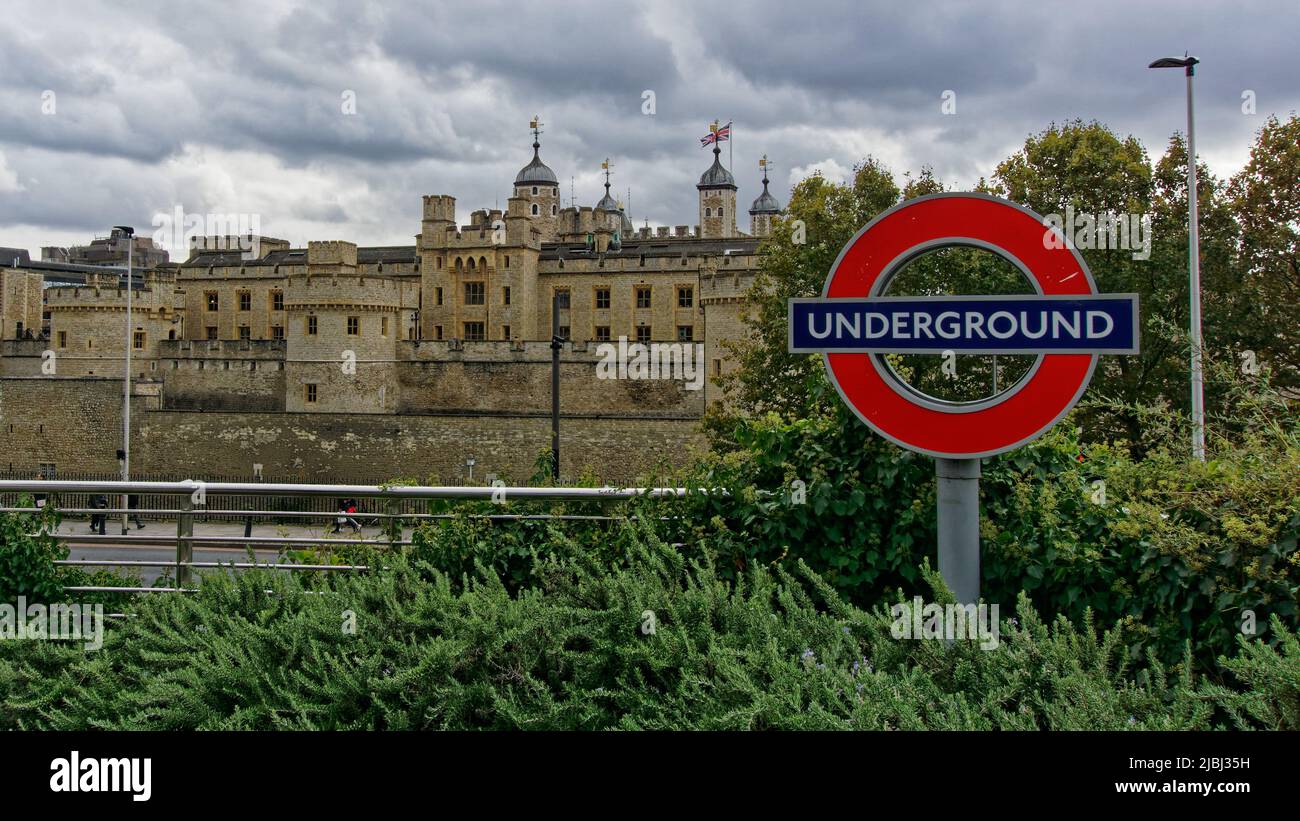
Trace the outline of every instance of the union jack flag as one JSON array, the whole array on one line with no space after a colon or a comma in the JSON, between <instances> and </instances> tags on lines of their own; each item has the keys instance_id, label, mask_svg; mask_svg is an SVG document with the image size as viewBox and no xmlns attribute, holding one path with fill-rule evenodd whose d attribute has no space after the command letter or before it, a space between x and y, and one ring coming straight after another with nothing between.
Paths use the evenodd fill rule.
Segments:
<instances>
[{"instance_id":1,"label":"union jack flag","mask_svg":"<svg viewBox=\"0 0 1300 821\"><path fill-rule=\"evenodd\" d=\"M715 125L711 126L709 134L700 138L702 148L706 147L715 143L725 141L730 138L730 129L732 124L730 121L727 125L720 128Z\"/></svg>"}]
</instances>

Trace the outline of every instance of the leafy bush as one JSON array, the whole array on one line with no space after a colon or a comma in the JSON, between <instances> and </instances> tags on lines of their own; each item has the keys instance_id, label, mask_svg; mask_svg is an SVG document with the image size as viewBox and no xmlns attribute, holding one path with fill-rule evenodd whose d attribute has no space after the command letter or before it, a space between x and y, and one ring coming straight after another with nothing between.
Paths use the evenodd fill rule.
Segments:
<instances>
[{"instance_id":1,"label":"leafy bush","mask_svg":"<svg viewBox=\"0 0 1300 821\"><path fill-rule=\"evenodd\" d=\"M0 643L0 725L7 728L296 729L614 728L783 729L1205 729L1224 725L1226 713L1246 726L1294 726L1294 714L1262 714L1237 704L1234 693L1198 680L1187 661L1168 671L1155 660L1136 672L1128 664L1120 631L1095 632L1089 618L1079 630L1062 617L1045 624L1022 597L1017 620L1004 620L1000 647L982 651L976 642L895 640L886 606L864 611L851 605L801 562L790 571L753 564L732 580L722 578L706 553L689 556L655 539L648 527L628 525L619 536L627 550L616 568L579 556L537 562L533 581L513 596L496 573L485 568L459 583L446 573L396 557L383 573L306 581L295 576L258 573L212 578L197 595L144 597L133 620L112 627L101 652L50 642ZM1243 676L1265 664L1284 672L1293 703L1298 660L1255 641L1241 655ZM355 634L344 630L348 610L358 617Z\"/></svg>"},{"instance_id":2,"label":"leafy bush","mask_svg":"<svg viewBox=\"0 0 1300 821\"><path fill-rule=\"evenodd\" d=\"M1024 590L1038 609L1079 621L1090 608L1104 624L1128 619L1127 648L1136 659L1150 646L1166 664L1178 663L1190 639L1198 668L1212 669L1217 656L1231 651L1244 624L1266 632L1272 614L1297 625L1300 519L1300 416L1263 381L1248 383L1219 370L1214 375L1226 410L1211 420L1211 459L1203 463L1186 459L1189 435L1185 418L1164 408L1134 407L1126 412L1143 417L1145 458L1134 459L1126 442L1084 444L1068 419L1041 440L985 462L982 483L982 591L986 600L1008 606ZM719 453L703 464L695 483L727 492L694 496L663 506L683 524L670 538L714 549L737 569L750 560L791 563L802 560L855 603L869 607L897 587L917 593L916 567L925 559L935 561L934 463L879 439L846 410L835 405L828 413L789 422L777 416L713 418L710 425Z\"/></svg>"}]
</instances>

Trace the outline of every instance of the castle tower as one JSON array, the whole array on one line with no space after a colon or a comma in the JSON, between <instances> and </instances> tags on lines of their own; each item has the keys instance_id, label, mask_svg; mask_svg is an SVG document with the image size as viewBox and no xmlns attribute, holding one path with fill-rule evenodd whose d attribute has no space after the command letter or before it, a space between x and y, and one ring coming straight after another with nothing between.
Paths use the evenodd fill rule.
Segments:
<instances>
[{"instance_id":1,"label":"castle tower","mask_svg":"<svg viewBox=\"0 0 1300 821\"><path fill-rule=\"evenodd\" d=\"M287 320L286 344L285 407L288 412L344 412L389 413L397 402L397 385L393 364L401 327L399 283L391 277L367 276L358 264L356 244L340 241L308 242L306 273L293 273L288 277L285 301Z\"/></svg>"},{"instance_id":2,"label":"castle tower","mask_svg":"<svg viewBox=\"0 0 1300 821\"><path fill-rule=\"evenodd\" d=\"M534 158L517 173L514 183L514 197L526 200L525 215L533 219L544 242L556 238L560 203L558 181L553 171L539 159L541 121L535 117L530 123L534 138L533 142Z\"/></svg>"},{"instance_id":3,"label":"castle tower","mask_svg":"<svg viewBox=\"0 0 1300 821\"><path fill-rule=\"evenodd\" d=\"M605 227L612 231L622 234L623 228L623 219L621 206L612 196L610 192L611 185L610 181L611 167L610 161L607 157L602 166L605 178L605 193L595 206L595 212L600 227Z\"/></svg>"},{"instance_id":4,"label":"castle tower","mask_svg":"<svg viewBox=\"0 0 1300 821\"><path fill-rule=\"evenodd\" d=\"M769 163L765 154L760 161L760 166L763 170L763 190L759 197L754 200L749 211L751 218L751 235L758 237L765 237L769 235L771 230L771 218L780 214L780 206L775 197L771 195L768 189L768 170Z\"/></svg>"},{"instance_id":5,"label":"castle tower","mask_svg":"<svg viewBox=\"0 0 1300 821\"><path fill-rule=\"evenodd\" d=\"M733 176L720 162L720 147L715 139L713 150L714 156L713 164L701 177L697 187L699 194L699 222L702 238L729 238L737 235L735 209L737 187Z\"/></svg>"}]
</instances>

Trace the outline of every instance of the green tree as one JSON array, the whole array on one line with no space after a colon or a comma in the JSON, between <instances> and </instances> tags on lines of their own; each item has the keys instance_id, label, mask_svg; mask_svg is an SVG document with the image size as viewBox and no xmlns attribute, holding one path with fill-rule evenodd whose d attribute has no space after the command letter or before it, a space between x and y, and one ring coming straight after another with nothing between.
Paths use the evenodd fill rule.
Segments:
<instances>
[{"instance_id":1,"label":"green tree","mask_svg":"<svg viewBox=\"0 0 1300 821\"><path fill-rule=\"evenodd\" d=\"M1274 383L1294 389L1300 386L1300 324L1295 320L1300 300L1300 119L1293 113L1285 123L1271 115L1257 135L1248 163L1231 181L1228 187L1231 211L1240 228L1241 296L1249 308L1249 319L1241 330L1254 332L1254 337L1243 340L1274 370Z\"/></svg>"},{"instance_id":2,"label":"green tree","mask_svg":"<svg viewBox=\"0 0 1300 821\"><path fill-rule=\"evenodd\" d=\"M729 346L741 367L721 381L739 410L752 413L774 411L790 418L801 417L831 401L819 356L792 356L787 353L786 305L789 298L819 296L826 276L845 243L867 222L899 201L900 191L890 171L879 161L869 158L855 168L851 182L837 185L816 173L795 186L784 217L773 220L772 234L761 244L762 263L751 287L745 317L752 335ZM924 171L918 185L933 185L931 175Z\"/></svg>"}]
</instances>

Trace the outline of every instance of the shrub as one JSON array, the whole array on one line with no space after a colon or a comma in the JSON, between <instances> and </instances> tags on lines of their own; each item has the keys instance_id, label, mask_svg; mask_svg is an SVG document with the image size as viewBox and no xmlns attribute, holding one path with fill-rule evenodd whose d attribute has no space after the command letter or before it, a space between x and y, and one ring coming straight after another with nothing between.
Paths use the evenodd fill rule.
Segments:
<instances>
[{"instance_id":1,"label":"shrub","mask_svg":"<svg viewBox=\"0 0 1300 821\"><path fill-rule=\"evenodd\" d=\"M0 645L0 726L12 728L291 729L526 729L983 729L1205 729L1224 725L1218 708L1233 697L1198 680L1187 660L1169 671L1156 660L1136 672L1128 663L1119 629L1098 634L1088 619L1079 630L1062 617L1042 622L1022 596L1016 620L1004 621L1000 648L982 651L975 642L901 641L891 637L887 607L856 609L802 563L771 569L753 563L731 579L722 578L707 552L687 555L657 540L644 524L624 527L625 554L614 568L578 555L537 561L532 582L512 595L499 575L483 566L460 584L446 573L396 556L383 573L309 579L255 572L209 580L196 595L144 597L133 620L112 627L99 653L52 642L7 642ZM1248 665L1284 665L1294 700L1296 655L1280 656L1259 642L1248 643ZM1241 707L1233 718L1246 726L1289 725L1295 715L1265 716ZM342 630L347 610L357 614L356 632Z\"/></svg>"}]
</instances>

